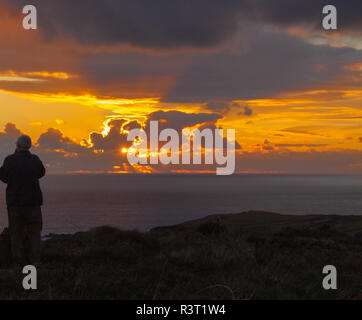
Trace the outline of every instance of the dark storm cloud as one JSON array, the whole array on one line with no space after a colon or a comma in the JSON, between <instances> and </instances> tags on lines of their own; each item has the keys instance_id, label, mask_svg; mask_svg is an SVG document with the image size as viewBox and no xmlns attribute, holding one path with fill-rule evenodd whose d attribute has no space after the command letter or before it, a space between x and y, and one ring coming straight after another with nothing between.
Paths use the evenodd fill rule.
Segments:
<instances>
[{"instance_id":1,"label":"dark storm cloud","mask_svg":"<svg viewBox=\"0 0 362 320\"><path fill-rule=\"evenodd\" d=\"M229 112L231 109L242 110L237 113L237 114L241 116L252 116L253 112L253 111L246 103L242 103L227 101L229 102L223 101L211 101L206 104L206 109L210 110L224 114Z\"/></svg>"},{"instance_id":2,"label":"dark storm cloud","mask_svg":"<svg viewBox=\"0 0 362 320\"><path fill-rule=\"evenodd\" d=\"M322 7L330 3L324 0L307 1L303 0L229 0L225 1L215 0L195 0L191 1L179 0L102 0L34 0L30 2L37 7L39 12L39 24L46 37L51 38L58 35L75 38L81 44L107 44L123 43L146 48L163 48L172 49L182 47L190 47L205 48L217 46L234 35L240 23L253 22L276 25L286 27L306 24L321 31ZM341 30L351 30L360 31L362 24L361 16L362 4L361 0L335 0L331 3L337 7L339 16L339 25ZM29 4L26 0L4 0L11 5L17 5L17 10L22 6Z\"/></svg>"},{"instance_id":3,"label":"dark storm cloud","mask_svg":"<svg viewBox=\"0 0 362 320\"><path fill-rule=\"evenodd\" d=\"M243 114L247 116L251 116L253 114L253 110L249 107L248 106L244 106L243 109Z\"/></svg>"},{"instance_id":4,"label":"dark storm cloud","mask_svg":"<svg viewBox=\"0 0 362 320\"><path fill-rule=\"evenodd\" d=\"M158 121L160 131L167 128L175 129L179 132L181 132L183 128L194 126L200 124L215 124L217 120L221 119L223 117L219 114L197 113L186 113L178 111L157 111L148 115L144 125L144 129L148 134L150 121ZM130 121L123 119L111 119L107 124L109 131L106 135L96 132L91 132L89 140L90 144L88 147L93 150L114 151L118 152L123 147L127 148L131 146L132 142L127 141L127 133L122 130L129 130L141 128L141 124L137 121Z\"/></svg>"},{"instance_id":5,"label":"dark storm cloud","mask_svg":"<svg viewBox=\"0 0 362 320\"><path fill-rule=\"evenodd\" d=\"M211 101L206 104L206 108L213 111L220 112L224 113L225 112L229 111L230 107L230 102L216 101Z\"/></svg>"},{"instance_id":6,"label":"dark storm cloud","mask_svg":"<svg viewBox=\"0 0 362 320\"><path fill-rule=\"evenodd\" d=\"M159 131L170 128L175 130L181 135L183 135L182 130L187 127L193 127L197 125L199 130L202 131L205 129L210 129L213 131L217 129L217 121L223 118L222 114L214 113L186 113L178 111L157 111L149 115L146 121L144 130L148 133L150 129L150 121L158 121ZM232 142L228 141L224 136L223 140L223 144L225 148L229 145L233 145L237 151L242 149L240 144L236 140ZM147 137L150 138L150 135ZM161 144L158 146L161 147ZM180 140L180 144L182 143Z\"/></svg>"},{"instance_id":7,"label":"dark storm cloud","mask_svg":"<svg viewBox=\"0 0 362 320\"><path fill-rule=\"evenodd\" d=\"M127 142L127 134L122 132L121 133L122 126L128 121L124 119L115 119L108 122L109 131L107 135L99 134L101 133L94 132L90 134L90 141L93 146L92 148L95 150L103 150L105 151L118 149L122 147L128 147L132 144L129 142Z\"/></svg>"},{"instance_id":8,"label":"dark storm cloud","mask_svg":"<svg viewBox=\"0 0 362 320\"><path fill-rule=\"evenodd\" d=\"M82 149L82 147L73 142L70 138L65 137L59 130L50 128L41 135L37 142L33 138L33 146L31 151L44 157L46 163L58 164L67 161L64 157L65 153L78 151ZM18 137L25 133L13 123L6 123L3 132L0 132L0 158L3 159L8 155L15 151L15 143ZM62 153L58 151L62 149Z\"/></svg>"},{"instance_id":9,"label":"dark storm cloud","mask_svg":"<svg viewBox=\"0 0 362 320\"><path fill-rule=\"evenodd\" d=\"M242 111L238 112L238 115L243 116L248 116L248 117L253 115L253 111L251 107L250 107L245 103L234 103L233 102L232 107L240 109L242 109Z\"/></svg>"},{"instance_id":10,"label":"dark storm cloud","mask_svg":"<svg viewBox=\"0 0 362 320\"><path fill-rule=\"evenodd\" d=\"M52 150L63 150L68 152L72 152L81 151L83 148L75 142L69 138L63 135L63 134L60 130L52 128L49 128L46 132L41 134L38 140L38 148Z\"/></svg>"},{"instance_id":11,"label":"dark storm cloud","mask_svg":"<svg viewBox=\"0 0 362 320\"><path fill-rule=\"evenodd\" d=\"M86 90L96 96L131 98L158 97L164 102L209 102L207 109L224 114L230 106L220 101L263 98L308 85L319 84L343 72L352 72L341 68L346 64L360 60L360 51L349 48L333 48L326 46L316 46L282 32L273 32L262 24L297 25L304 21L310 25L316 19L320 25L323 2L315 1L220 0L187 2L183 1L115 1L109 0L103 1L35 0L31 3L38 7L39 32L46 32L51 39L57 34L67 39L73 37L82 43L101 44L129 43L137 46L172 49L185 46L194 47L213 47L233 35L234 39L224 49L204 51L180 51L159 55L144 51L108 51L103 47L98 51L71 51L71 57L62 53L63 41L53 47L59 49L59 56L51 52L30 52L29 57L24 58L25 49L7 51L6 46L0 53L0 69L24 69L24 64L31 59L31 66L37 70L56 70L63 70L80 76L66 80L52 79L42 82L6 82L1 85L9 91L30 92L71 92L77 94ZM354 16L360 4L352 2L335 1L339 17ZM19 0L5 0L10 4L29 4ZM243 23L243 29L229 25ZM249 116L247 110L240 110L244 115ZM136 36L143 31L144 39ZM19 6L16 10L17 16L21 12ZM235 39L241 43L235 45Z\"/></svg>"},{"instance_id":12,"label":"dark storm cloud","mask_svg":"<svg viewBox=\"0 0 362 320\"><path fill-rule=\"evenodd\" d=\"M134 129L139 129L141 128L141 124L138 121L134 120L136 121L132 121L124 125L123 128L125 130L130 131Z\"/></svg>"},{"instance_id":13,"label":"dark storm cloud","mask_svg":"<svg viewBox=\"0 0 362 320\"><path fill-rule=\"evenodd\" d=\"M274 150L273 144L268 140L266 138L264 142L262 145L262 149L266 151L270 151Z\"/></svg>"},{"instance_id":14,"label":"dark storm cloud","mask_svg":"<svg viewBox=\"0 0 362 320\"><path fill-rule=\"evenodd\" d=\"M143 97L146 95L159 97L164 91L166 87L171 85L170 77L178 73L178 70L187 63L187 57L180 55L160 56L147 54L139 52L129 52L105 53L98 53L88 54L78 61L87 80L97 94L109 96L120 96L132 98Z\"/></svg>"},{"instance_id":15,"label":"dark storm cloud","mask_svg":"<svg viewBox=\"0 0 362 320\"><path fill-rule=\"evenodd\" d=\"M215 113L186 113L178 111L157 111L150 114L147 119L145 127L146 132L148 132L149 128L150 121L159 121L159 130L170 128L174 129L179 132L184 128L188 127L192 127L199 124L206 124L204 123L212 124L216 124L217 120L222 119L222 115Z\"/></svg>"},{"instance_id":16,"label":"dark storm cloud","mask_svg":"<svg viewBox=\"0 0 362 320\"><path fill-rule=\"evenodd\" d=\"M95 132L90 133L89 139L85 139L79 144L66 136L58 129L50 128L39 137L34 152L40 155L49 166L51 171L104 170L113 170L113 166L122 164L127 162L126 154L121 152L121 148L128 148L132 145L132 141L127 141L127 133L123 130L131 130L137 128L141 128L141 124L135 120L130 121L122 118L115 118L107 121L106 126L109 131L105 133ZM159 121L160 130L167 128L171 128L180 131L185 127L192 126L199 124L215 129L217 120L223 117L218 114L196 113L185 113L177 111L159 111L148 114L144 127L147 134L149 127L149 122L152 120ZM13 124L8 124L4 132L0 134L0 145L2 140L2 135L8 140L14 143L14 139L9 137L17 136L19 132ZM236 149L241 147L236 141Z\"/></svg>"},{"instance_id":17,"label":"dark storm cloud","mask_svg":"<svg viewBox=\"0 0 362 320\"><path fill-rule=\"evenodd\" d=\"M242 1L231 0L222 2L218 0L196 0L192 1L176 0L159 0L155 1L143 0L61 0L33 0L32 4L36 6L39 12L39 25L48 38L58 35L74 37L82 44L107 44L124 43L147 48L165 48L169 49L188 46L199 47L209 47L217 45L222 42L236 30ZM21 6L28 4L26 0L6 0L10 4Z\"/></svg>"},{"instance_id":18,"label":"dark storm cloud","mask_svg":"<svg viewBox=\"0 0 362 320\"><path fill-rule=\"evenodd\" d=\"M122 141L126 138L118 129L127 120L119 119L115 119L108 122L110 129L109 134L104 136L100 133L91 133L89 139L91 143L85 140L80 144L65 135L58 129L50 128L40 136L36 145L31 151L40 156L43 161L47 164L49 172L54 172L95 171L103 171L112 170L113 166L117 164L124 163L127 159L117 149ZM96 151L102 150L101 153Z\"/></svg>"},{"instance_id":19,"label":"dark storm cloud","mask_svg":"<svg viewBox=\"0 0 362 320\"><path fill-rule=\"evenodd\" d=\"M0 147L1 151L8 149L15 149L15 143L17 139L20 135L25 134L19 129L18 129L14 123L7 123L4 128L4 131L0 132Z\"/></svg>"},{"instance_id":20,"label":"dark storm cloud","mask_svg":"<svg viewBox=\"0 0 362 320\"><path fill-rule=\"evenodd\" d=\"M12 123L8 123L5 125L4 132L0 132L0 139L4 138L15 139L21 135L23 134L21 130L16 127L16 124Z\"/></svg>"},{"instance_id":21,"label":"dark storm cloud","mask_svg":"<svg viewBox=\"0 0 362 320\"><path fill-rule=\"evenodd\" d=\"M350 1L340 0L329 1L321 0L272 0L248 0L249 4L251 4L252 12L250 13L256 20L281 26L289 26L308 25L318 30L321 30L321 22L323 17L322 8L327 5L333 5L336 7L338 15L338 26L340 31L353 30L357 32L361 32L362 22L361 16L362 8L362 2L359 0L348 0Z\"/></svg>"},{"instance_id":22,"label":"dark storm cloud","mask_svg":"<svg viewBox=\"0 0 362 320\"><path fill-rule=\"evenodd\" d=\"M249 28L246 49L242 45L234 47L235 51L230 52L226 50L216 53L199 56L195 55L187 69L181 74L176 75L175 84L164 97L163 101L190 101L194 102L207 101L217 101L264 98L279 93L299 88L306 85L319 84L348 71L343 68L346 64L360 60L361 55L360 51L350 48L335 48L327 46L318 46L310 44L299 38L294 37L284 33L276 32L258 27Z\"/></svg>"}]
</instances>

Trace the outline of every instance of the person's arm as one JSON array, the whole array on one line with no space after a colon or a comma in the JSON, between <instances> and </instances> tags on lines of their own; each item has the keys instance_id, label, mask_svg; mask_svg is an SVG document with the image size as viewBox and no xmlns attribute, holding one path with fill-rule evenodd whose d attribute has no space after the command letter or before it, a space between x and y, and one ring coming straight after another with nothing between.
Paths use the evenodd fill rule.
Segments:
<instances>
[{"instance_id":1,"label":"person's arm","mask_svg":"<svg viewBox=\"0 0 362 320\"><path fill-rule=\"evenodd\" d=\"M8 183L8 159L7 157L4 161L3 165L0 169L0 180L5 183Z\"/></svg>"}]
</instances>

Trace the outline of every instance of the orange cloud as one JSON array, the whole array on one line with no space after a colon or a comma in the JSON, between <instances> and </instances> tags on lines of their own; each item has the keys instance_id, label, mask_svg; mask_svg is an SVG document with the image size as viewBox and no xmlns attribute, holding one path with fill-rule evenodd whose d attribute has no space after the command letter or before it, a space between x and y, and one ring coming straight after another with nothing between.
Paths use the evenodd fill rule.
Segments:
<instances>
[{"instance_id":1,"label":"orange cloud","mask_svg":"<svg viewBox=\"0 0 362 320\"><path fill-rule=\"evenodd\" d=\"M32 79L32 77L45 78L51 78L65 80L72 78L77 77L76 75L72 75L65 72L51 72L43 71L21 72L17 72L13 70L9 70L0 73L0 81L5 81L4 79L8 79L7 81L24 81L28 78L29 81L41 81L38 79ZM18 80L20 79L25 79L23 80Z\"/></svg>"}]
</instances>

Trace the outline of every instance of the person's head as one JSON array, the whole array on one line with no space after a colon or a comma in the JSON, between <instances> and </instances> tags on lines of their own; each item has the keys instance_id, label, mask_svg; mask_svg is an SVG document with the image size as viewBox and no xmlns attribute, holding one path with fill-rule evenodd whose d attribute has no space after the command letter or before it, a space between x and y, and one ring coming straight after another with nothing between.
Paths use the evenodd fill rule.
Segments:
<instances>
[{"instance_id":1,"label":"person's head","mask_svg":"<svg viewBox=\"0 0 362 320\"><path fill-rule=\"evenodd\" d=\"M18 150L29 150L31 148L32 144L31 138L29 136L25 135L21 135L17 140L16 145Z\"/></svg>"}]
</instances>

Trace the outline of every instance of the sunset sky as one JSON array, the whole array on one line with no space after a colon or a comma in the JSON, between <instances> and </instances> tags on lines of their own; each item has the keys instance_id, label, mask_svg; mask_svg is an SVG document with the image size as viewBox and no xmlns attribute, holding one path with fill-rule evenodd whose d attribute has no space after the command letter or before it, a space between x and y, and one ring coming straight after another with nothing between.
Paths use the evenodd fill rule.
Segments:
<instances>
[{"instance_id":1,"label":"sunset sky","mask_svg":"<svg viewBox=\"0 0 362 320\"><path fill-rule=\"evenodd\" d=\"M192 1L168 0L103 0L33 0L29 2L38 9L38 30L24 30L22 26L22 9L29 1L15 0L0 0L0 146L0 161L14 149L14 141L21 132L32 136L35 146L33 152L39 154L51 172L183 172L191 170L211 170L207 166L199 167L138 168L130 166L122 149L127 146L125 130L138 125L146 125L151 120L162 120L165 126L179 130L186 127L235 128L238 143L236 172L255 173L345 174L362 174L362 2L358 0L325 2L320 0L309 1L263 0L196 0ZM322 7L327 4L334 4L338 11L338 31L324 31L322 27Z\"/></svg>"}]
</instances>

